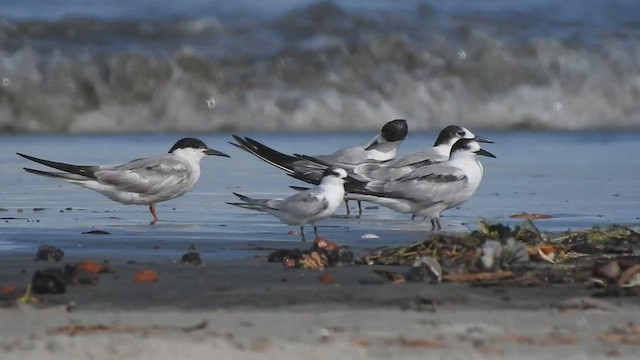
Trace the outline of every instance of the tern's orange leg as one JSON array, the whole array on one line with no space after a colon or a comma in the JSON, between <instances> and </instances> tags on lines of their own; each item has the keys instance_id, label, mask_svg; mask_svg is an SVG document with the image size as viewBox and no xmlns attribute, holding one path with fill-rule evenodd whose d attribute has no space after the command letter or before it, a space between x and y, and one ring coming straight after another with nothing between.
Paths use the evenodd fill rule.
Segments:
<instances>
[{"instance_id":1,"label":"tern's orange leg","mask_svg":"<svg viewBox=\"0 0 640 360\"><path fill-rule=\"evenodd\" d=\"M149 209L152 216L153 216L153 221L149 224L151 225L155 225L159 220L159 219L156 214L155 205L156 204L151 204L150 206L149 204Z\"/></svg>"}]
</instances>

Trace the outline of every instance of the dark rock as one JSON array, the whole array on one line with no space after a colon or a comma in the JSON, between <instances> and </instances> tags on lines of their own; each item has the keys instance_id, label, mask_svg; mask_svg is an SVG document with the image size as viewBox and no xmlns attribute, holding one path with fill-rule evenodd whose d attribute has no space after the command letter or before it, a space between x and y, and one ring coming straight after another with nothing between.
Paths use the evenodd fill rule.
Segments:
<instances>
[{"instance_id":1,"label":"dark rock","mask_svg":"<svg viewBox=\"0 0 640 360\"><path fill-rule=\"evenodd\" d=\"M181 258L180 263L188 264L201 265L202 265L202 260L200 256L199 252L186 252Z\"/></svg>"},{"instance_id":2,"label":"dark rock","mask_svg":"<svg viewBox=\"0 0 640 360\"><path fill-rule=\"evenodd\" d=\"M57 262L61 261L64 256L64 252L62 250L50 245L41 245L38 249L35 260L49 261L53 261Z\"/></svg>"},{"instance_id":3,"label":"dark rock","mask_svg":"<svg viewBox=\"0 0 640 360\"><path fill-rule=\"evenodd\" d=\"M102 235L106 235L111 233L108 232L103 230L92 230L90 231L82 232L82 234Z\"/></svg>"},{"instance_id":4,"label":"dark rock","mask_svg":"<svg viewBox=\"0 0 640 360\"><path fill-rule=\"evenodd\" d=\"M326 251L326 255L330 266L350 265L354 263L355 257L353 250L350 246L341 246L336 249Z\"/></svg>"},{"instance_id":5,"label":"dark rock","mask_svg":"<svg viewBox=\"0 0 640 360\"><path fill-rule=\"evenodd\" d=\"M65 272L63 268L47 268L47 269L35 272L31 281L33 292L43 294L49 293L58 294L65 293L66 289Z\"/></svg>"},{"instance_id":6,"label":"dark rock","mask_svg":"<svg viewBox=\"0 0 640 360\"><path fill-rule=\"evenodd\" d=\"M287 249L280 249L278 250L272 251L268 256L268 262L283 262L291 258L295 259L301 256L301 251L298 249L291 250Z\"/></svg>"},{"instance_id":7,"label":"dark rock","mask_svg":"<svg viewBox=\"0 0 640 360\"><path fill-rule=\"evenodd\" d=\"M77 266L69 265L65 265L65 279L66 283L70 284L79 285L96 285L98 280L98 275L85 269L80 268Z\"/></svg>"}]
</instances>

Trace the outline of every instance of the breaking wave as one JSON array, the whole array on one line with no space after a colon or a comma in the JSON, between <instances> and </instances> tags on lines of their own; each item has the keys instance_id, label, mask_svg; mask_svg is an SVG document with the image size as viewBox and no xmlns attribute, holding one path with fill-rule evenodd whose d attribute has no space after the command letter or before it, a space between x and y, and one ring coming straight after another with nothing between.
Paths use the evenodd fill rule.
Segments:
<instances>
[{"instance_id":1,"label":"breaking wave","mask_svg":"<svg viewBox=\"0 0 640 360\"><path fill-rule=\"evenodd\" d=\"M412 130L440 128L453 122L473 128L514 129L551 129L640 128L640 22L622 22L614 29L572 19L536 18L529 8L522 12L508 11L500 17L488 10L467 14L422 3L406 3L396 8L388 4L365 9L352 4L344 7L328 2L313 3L253 19L241 16L226 18L194 16L166 19L104 19L88 17L4 20L0 24L0 132L99 133L250 130L267 131L282 130L323 131L375 129L392 118L408 118Z\"/></svg>"}]
</instances>

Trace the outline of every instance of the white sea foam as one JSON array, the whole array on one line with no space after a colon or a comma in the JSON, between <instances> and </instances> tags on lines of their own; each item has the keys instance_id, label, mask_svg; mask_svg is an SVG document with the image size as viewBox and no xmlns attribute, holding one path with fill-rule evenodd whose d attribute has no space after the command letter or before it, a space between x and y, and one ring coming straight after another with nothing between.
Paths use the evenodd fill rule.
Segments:
<instances>
[{"instance_id":1,"label":"white sea foam","mask_svg":"<svg viewBox=\"0 0 640 360\"><path fill-rule=\"evenodd\" d=\"M11 132L105 133L244 130L289 130L322 131L375 129L392 118L408 118L412 130L441 128L445 124L456 123L473 128L589 129L594 128L639 128L640 120L640 31L627 21L628 13L640 6L617 0L604 5L612 17L596 22L588 13L569 11L572 6L543 1L534 6L510 5L497 1L473 5L471 10L455 1L446 5L405 2L347 2L339 4L309 1L298 7L286 2L249 22L241 20L253 11L230 7L225 11L236 14L233 22L192 8L185 18L176 20L148 19L140 9L139 19L63 18L51 20L13 20L0 28L0 130Z\"/></svg>"}]
</instances>

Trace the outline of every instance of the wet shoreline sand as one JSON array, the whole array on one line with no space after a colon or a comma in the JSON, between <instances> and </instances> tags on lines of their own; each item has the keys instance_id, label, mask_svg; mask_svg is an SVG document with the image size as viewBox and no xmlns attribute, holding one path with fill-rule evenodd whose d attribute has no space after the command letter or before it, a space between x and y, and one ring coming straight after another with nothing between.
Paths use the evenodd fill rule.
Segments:
<instances>
[{"instance_id":1,"label":"wet shoreline sand","mask_svg":"<svg viewBox=\"0 0 640 360\"><path fill-rule=\"evenodd\" d=\"M117 272L99 275L97 285L70 285L63 295L44 295L47 304L0 308L0 359L134 358L188 358L216 356L222 358L429 358L540 358L540 354L577 359L612 357L636 359L639 351L635 326L640 323L637 297L593 298L585 285L510 287L483 287L454 283L390 284L371 271L375 268L397 270L388 266L349 266L320 271L283 268L282 264L266 262L271 248L306 248L288 228L269 216L247 212L222 205L236 190L252 195L278 196L290 193L293 182L278 171L238 151L228 151L235 161L204 161L202 179L190 194L157 207L161 222L152 228L145 207L122 206L89 191L21 173L24 163L13 154L28 145L30 154L79 163L113 163L139 156L165 152L176 136L150 137L3 137L0 186L5 219L0 228L0 285L15 284L21 292L36 270L88 260L107 261ZM499 159L484 162L485 177L473 200L444 214L445 233L459 233L477 229L476 218L484 217L513 226L522 222L508 216L525 211L552 214L552 219L535 221L542 231L584 230L594 225L638 223L637 158L618 156L638 148L638 134L614 133L478 133L496 140L491 150ZM321 236L352 247L358 255L377 246L407 244L426 238L428 225L368 204L361 219L337 216L319 225ZM369 138L360 134L327 137L316 135L262 135L255 137L290 153L310 148L320 152ZM61 263L34 262L36 250L42 244L54 245L66 251ZM157 283L137 284L132 281L134 272L151 267L159 273ZM421 149L435 134L412 134L402 152ZM206 265L179 264L180 257L195 246ZM225 143L230 136L223 134L202 138L212 146ZM321 272L335 276L333 285L319 282ZM68 335L74 326L84 326L86 331ZM109 235L81 234L93 230L105 230Z\"/></svg>"},{"instance_id":2,"label":"wet shoreline sand","mask_svg":"<svg viewBox=\"0 0 640 360\"><path fill-rule=\"evenodd\" d=\"M460 283L394 283L381 279L372 269L399 271L402 266L356 265L317 270L286 268L280 263L269 263L266 256L274 249L306 248L311 244L294 241L238 241L198 245L195 250L202 254L203 265L183 264L172 254L194 250L188 243L178 244L157 240L142 252L106 255L100 251L75 252L71 249L60 263L34 261L34 254L26 250L1 255L0 284L17 284L21 291L36 270L89 260L106 261L115 272L100 274L96 285L68 285L65 294L36 295L45 302L36 305L24 304L0 309L0 351L3 359L55 359L83 357L102 359L120 358L145 359L192 358L206 356L225 358L317 358L327 356L349 359L368 358L485 358L499 355L505 358L538 358L537 351L573 359L597 359L613 354L618 358L635 358L640 350L640 304L637 297L595 298L585 284L528 286L478 286ZM151 268L158 273L158 281L151 283L136 283L131 279L136 272ZM112 236L110 245L114 248L131 246L129 240ZM336 280L330 284L321 283L319 274L331 274ZM354 252L361 254L374 245L354 245ZM237 252L234 257L216 258L217 252ZM110 235L84 235L90 238L106 238Z\"/></svg>"}]
</instances>

